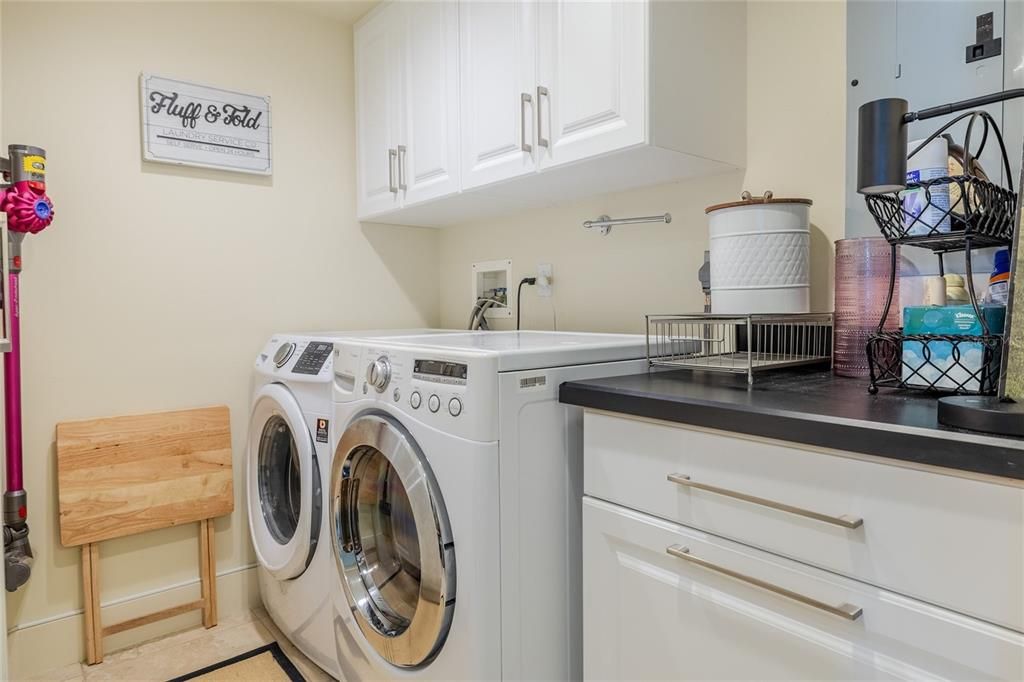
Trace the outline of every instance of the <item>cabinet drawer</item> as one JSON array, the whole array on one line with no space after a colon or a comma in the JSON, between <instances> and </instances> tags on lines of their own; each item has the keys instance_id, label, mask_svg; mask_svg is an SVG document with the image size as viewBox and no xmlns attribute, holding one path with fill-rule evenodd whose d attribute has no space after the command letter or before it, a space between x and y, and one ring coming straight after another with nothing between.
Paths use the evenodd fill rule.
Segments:
<instances>
[{"instance_id":1,"label":"cabinet drawer","mask_svg":"<svg viewBox=\"0 0 1024 682\"><path fill-rule=\"evenodd\" d=\"M756 679L761 680L972 679L1024 679L1024 635L660 519L587 497L583 503L584 611L584 675L586 679ZM833 614L832 607L860 614L852 619ZM693 561L670 554L669 548Z\"/></svg>"},{"instance_id":2,"label":"cabinet drawer","mask_svg":"<svg viewBox=\"0 0 1024 682\"><path fill-rule=\"evenodd\" d=\"M677 426L586 412L584 435L584 493L835 571L869 583L1024 632L1024 489L816 452L776 442L758 441Z\"/></svg>"}]
</instances>

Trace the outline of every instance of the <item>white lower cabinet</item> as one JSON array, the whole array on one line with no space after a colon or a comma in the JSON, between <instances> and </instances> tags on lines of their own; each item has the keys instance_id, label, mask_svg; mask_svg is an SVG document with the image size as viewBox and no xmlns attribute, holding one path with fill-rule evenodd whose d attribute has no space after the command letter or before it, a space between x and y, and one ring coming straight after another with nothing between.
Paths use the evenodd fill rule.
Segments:
<instances>
[{"instance_id":1,"label":"white lower cabinet","mask_svg":"<svg viewBox=\"0 0 1024 682\"><path fill-rule=\"evenodd\" d=\"M584 629L584 675L586 679L742 680L1024 679L1024 635L1019 633L731 541L587 496L583 503Z\"/></svg>"},{"instance_id":2,"label":"white lower cabinet","mask_svg":"<svg viewBox=\"0 0 1024 682\"><path fill-rule=\"evenodd\" d=\"M731 434L589 411L585 415L585 490L588 495L840 574L1017 631L1024 631L1024 487L1008 481L979 480L821 452L787 442L741 437Z\"/></svg>"}]
</instances>

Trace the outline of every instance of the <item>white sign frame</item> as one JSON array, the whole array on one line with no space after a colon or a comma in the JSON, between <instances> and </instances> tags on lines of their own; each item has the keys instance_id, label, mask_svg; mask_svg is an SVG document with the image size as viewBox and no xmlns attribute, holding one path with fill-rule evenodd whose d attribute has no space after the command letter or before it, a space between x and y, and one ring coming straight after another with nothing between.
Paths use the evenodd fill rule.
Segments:
<instances>
[{"instance_id":1,"label":"white sign frame","mask_svg":"<svg viewBox=\"0 0 1024 682\"><path fill-rule=\"evenodd\" d=\"M272 152L271 97L260 96L142 72L139 77L142 151L144 161L268 176L272 175Z\"/></svg>"}]
</instances>

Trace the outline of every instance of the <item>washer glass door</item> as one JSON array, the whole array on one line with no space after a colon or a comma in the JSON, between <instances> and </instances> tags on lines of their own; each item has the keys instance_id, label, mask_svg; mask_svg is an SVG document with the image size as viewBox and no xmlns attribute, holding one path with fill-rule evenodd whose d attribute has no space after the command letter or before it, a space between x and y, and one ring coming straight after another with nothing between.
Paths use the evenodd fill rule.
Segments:
<instances>
[{"instance_id":1,"label":"washer glass door","mask_svg":"<svg viewBox=\"0 0 1024 682\"><path fill-rule=\"evenodd\" d=\"M332 536L339 573L355 620L363 635L380 656L395 666L414 667L428 664L441 648L450 628L455 598L455 558L450 526L439 490L429 466L407 432L387 415L372 413L354 419L340 439L332 467L331 496Z\"/></svg>"},{"instance_id":2,"label":"washer glass door","mask_svg":"<svg viewBox=\"0 0 1024 682\"><path fill-rule=\"evenodd\" d=\"M279 384L267 384L257 395L251 414L247 469L250 531L259 562L278 580L288 580L300 576L311 560L317 544L321 521L322 495L319 467L312 438L299 405L288 389Z\"/></svg>"}]
</instances>

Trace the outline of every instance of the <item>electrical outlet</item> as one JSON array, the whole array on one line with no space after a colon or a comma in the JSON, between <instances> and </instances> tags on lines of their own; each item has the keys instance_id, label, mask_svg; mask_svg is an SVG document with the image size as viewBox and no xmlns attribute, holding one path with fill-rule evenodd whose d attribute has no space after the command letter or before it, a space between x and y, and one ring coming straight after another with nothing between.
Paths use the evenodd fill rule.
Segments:
<instances>
[{"instance_id":1,"label":"electrical outlet","mask_svg":"<svg viewBox=\"0 0 1024 682\"><path fill-rule=\"evenodd\" d=\"M540 297L552 297L553 282L552 279L553 267L550 263L537 264L537 295Z\"/></svg>"}]
</instances>

